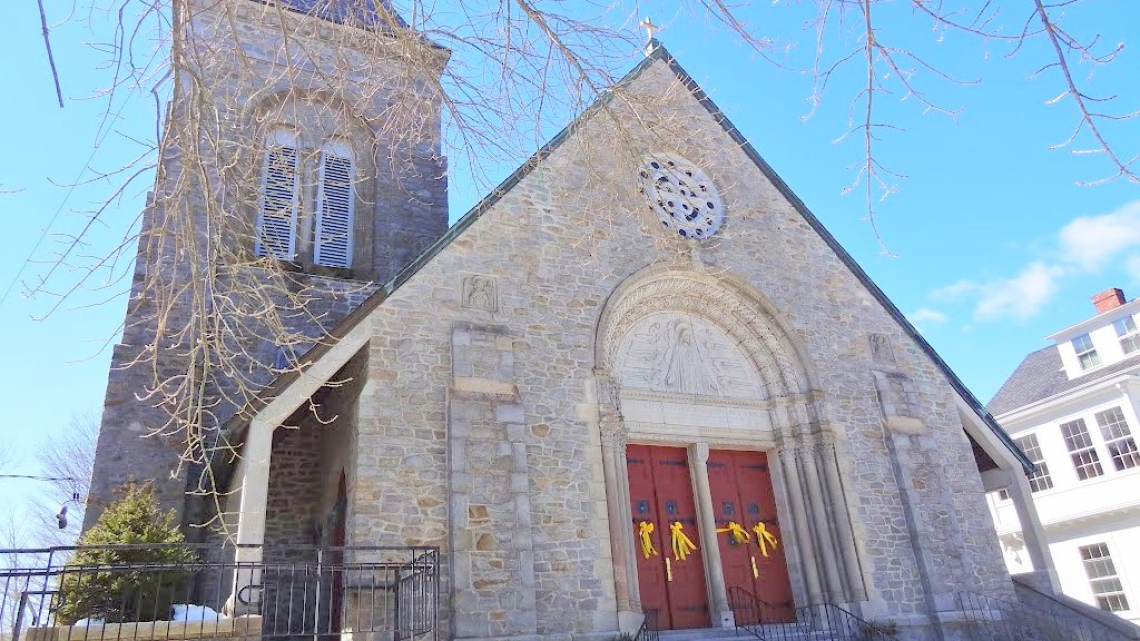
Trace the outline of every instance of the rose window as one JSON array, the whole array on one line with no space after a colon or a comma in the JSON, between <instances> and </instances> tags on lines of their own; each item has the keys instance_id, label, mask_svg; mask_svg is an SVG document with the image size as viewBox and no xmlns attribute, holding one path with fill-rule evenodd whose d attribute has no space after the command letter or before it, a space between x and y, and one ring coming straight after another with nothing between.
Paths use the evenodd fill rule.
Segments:
<instances>
[{"instance_id":1,"label":"rose window","mask_svg":"<svg viewBox=\"0 0 1140 641\"><path fill-rule=\"evenodd\" d=\"M650 158L640 172L641 190L664 226L675 231L683 237L693 239L704 239L714 234L724 222L724 207L715 186L705 173L693 165L683 160L670 158Z\"/></svg>"}]
</instances>

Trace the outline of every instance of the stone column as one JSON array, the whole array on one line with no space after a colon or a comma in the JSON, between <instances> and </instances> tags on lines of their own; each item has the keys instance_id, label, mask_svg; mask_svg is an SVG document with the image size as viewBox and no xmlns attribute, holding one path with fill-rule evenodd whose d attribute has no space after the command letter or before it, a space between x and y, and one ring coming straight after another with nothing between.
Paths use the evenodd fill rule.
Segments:
<instances>
[{"instance_id":1,"label":"stone column","mask_svg":"<svg viewBox=\"0 0 1140 641\"><path fill-rule=\"evenodd\" d=\"M839 471L834 442L830 436L823 436L821 440L819 449L821 465L823 469L826 488L831 498L833 506L832 512L836 527L836 535L841 554L848 599L852 601L866 601L866 591L854 538L854 533Z\"/></svg>"},{"instance_id":2,"label":"stone column","mask_svg":"<svg viewBox=\"0 0 1140 641\"><path fill-rule=\"evenodd\" d=\"M1029 481L1021 469L1010 471L1011 482L1008 489L1021 525L1024 542L1034 569L1034 576L1039 588L1049 587L1054 593L1061 594L1061 588L1039 515L1032 500L1032 494Z\"/></svg>"},{"instance_id":3,"label":"stone column","mask_svg":"<svg viewBox=\"0 0 1140 641\"><path fill-rule=\"evenodd\" d=\"M614 381L603 374L596 374L597 388L597 420L601 441L608 521L609 525L619 631L636 633L643 619L639 595L636 554L631 527L632 519L626 465L626 439L617 405L617 390Z\"/></svg>"},{"instance_id":4,"label":"stone column","mask_svg":"<svg viewBox=\"0 0 1140 641\"><path fill-rule=\"evenodd\" d=\"M261 597L261 572L272 447L272 439L275 426L266 422L264 418L256 417L250 422L242 448L237 479L240 483L240 504L236 537L235 566L232 590L226 608L236 615L258 613Z\"/></svg>"},{"instance_id":5,"label":"stone column","mask_svg":"<svg viewBox=\"0 0 1140 641\"><path fill-rule=\"evenodd\" d=\"M822 602L824 596L817 562L816 543L816 534L810 525L796 453L796 444L785 443L778 451L791 510L790 529L797 542L803 579L809 602L814 603Z\"/></svg>"},{"instance_id":6,"label":"stone column","mask_svg":"<svg viewBox=\"0 0 1140 641\"><path fill-rule=\"evenodd\" d=\"M825 583L828 601L843 600L844 589L840 577L839 560L835 552L833 527L835 518L834 506L821 481L818 468L820 448L818 443L814 438L798 449L801 467L803 471L805 488L814 521L817 561L822 570L821 580Z\"/></svg>"},{"instance_id":7,"label":"stone column","mask_svg":"<svg viewBox=\"0 0 1140 641\"><path fill-rule=\"evenodd\" d=\"M688 447L690 473L693 480L698 518L698 530L700 534L703 560L711 604L710 611L712 615L714 627L735 628L735 619L728 602L726 585L716 529L715 512L708 475L707 463L709 455L708 443L696 443Z\"/></svg>"}]
</instances>

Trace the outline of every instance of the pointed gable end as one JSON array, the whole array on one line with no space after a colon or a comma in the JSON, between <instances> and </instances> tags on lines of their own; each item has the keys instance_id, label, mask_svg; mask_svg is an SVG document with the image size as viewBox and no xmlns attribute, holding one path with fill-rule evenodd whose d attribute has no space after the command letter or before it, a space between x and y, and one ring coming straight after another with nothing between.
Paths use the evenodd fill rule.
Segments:
<instances>
[{"instance_id":1,"label":"pointed gable end","mask_svg":"<svg viewBox=\"0 0 1140 641\"><path fill-rule=\"evenodd\" d=\"M649 54L623 78L548 142L455 223L441 239L431 246L390 282L365 302L331 333L335 339L346 334L426 266L458 238L462 236L486 213L491 210L538 167L560 148L614 98L619 89L628 87L657 63L662 63L690 93L780 194L859 282L877 301L903 332L936 367L959 398L960 403L993 433L995 439L1007 448L1028 471L1033 466L992 417L933 348L909 322L899 310L753 147L668 51L665 47L654 41ZM266 390L265 398L271 398L285 388L296 375L291 373L285 375ZM319 344L306 359L317 360L327 348Z\"/></svg>"}]
</instances>

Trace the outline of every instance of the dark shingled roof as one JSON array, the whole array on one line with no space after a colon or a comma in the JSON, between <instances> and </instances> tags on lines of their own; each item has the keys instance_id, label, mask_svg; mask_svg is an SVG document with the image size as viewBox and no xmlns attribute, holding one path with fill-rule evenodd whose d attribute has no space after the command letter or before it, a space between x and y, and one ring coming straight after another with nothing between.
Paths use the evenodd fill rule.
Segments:
<instances>
[{"instance_id":1,"label":"dark shingled roof","mask_svg":"<svg viewBox=\"0 0 1140 641\"><path fill-rule=\"evenodd\" d=\"M1103 368L1093 373L1070 380L1064 370L1059 353L1055 344L1031 353L1026 357L989 402L987 408L992 415L998 415L1013 411L1021 407L1065 392L1079 386L1111 376L1140 366L1140 354Z\"/></svg>"},{"instance_id":2,"label":"dark shingled roof","mask_svg":"<svg viewBox=\"0 0 1140 641\"><path fill-rule=\"evenodd\" d=\"M407 27L406 23L392 8L388 0L260 0L268 4L275 4L299 13L310 15L341 24L349 24L365 28L386 27Z\"/></svg>"}]
</instances>

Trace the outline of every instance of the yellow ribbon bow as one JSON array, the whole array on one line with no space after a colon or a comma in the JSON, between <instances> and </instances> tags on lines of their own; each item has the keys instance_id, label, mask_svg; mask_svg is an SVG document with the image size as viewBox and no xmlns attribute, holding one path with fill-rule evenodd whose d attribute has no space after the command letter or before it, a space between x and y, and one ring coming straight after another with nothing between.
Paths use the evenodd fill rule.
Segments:
<instances>
[{"instance_id":1,"label":"yellow ribbon bow","mask_svg":"<svg viewBox=\"0 0 1140 641\"><path fill-rule=\"evenodd\" d=\"M741 544L750 540L750 536L745 528L733 521L730 521L725 528L719 528L715 531L718 533L729 533L732 540L737 544Z\"/></svg>"},{"instance_id":2,"label":"yellow ribbon bow","mask_svg":"<svg viewBox=\"0 0 1140 641\"><path fill-rule=\"evenodd\" d=\"M697 546L687 536L683 531L683 524L680 522L673 522L670 527L672 538L672 547L674 559L678 561L682 561L686 560L690 553L697 550Z\"/></svg>"},{"instance_id":3,"label":"yellow ribbon bow","mask_svg":"<svg viewBox=\"0 0 1140 641\"><path fill-rule=\"evenodd\" d=\"M756 524L753 529L757 537L757 541L760 547L760 551L765 558L769 558L768 545L775 549L779 543L776 536L767 530L765 524L761 522Z\"/></svg>"},{"instance_id":4,"label":"yellow ribbon bow","mask_svg":"<svg viewBox=\"0 0 1140 641\"><path fill-rule=\"evenodd\" d=\"M647 560L652 555L658 555L658 552L654 548L651 536L655 528L655 524L643 520L639 525L638 534L641 544L643 554Z\"/></svg>"}]
</instances>

